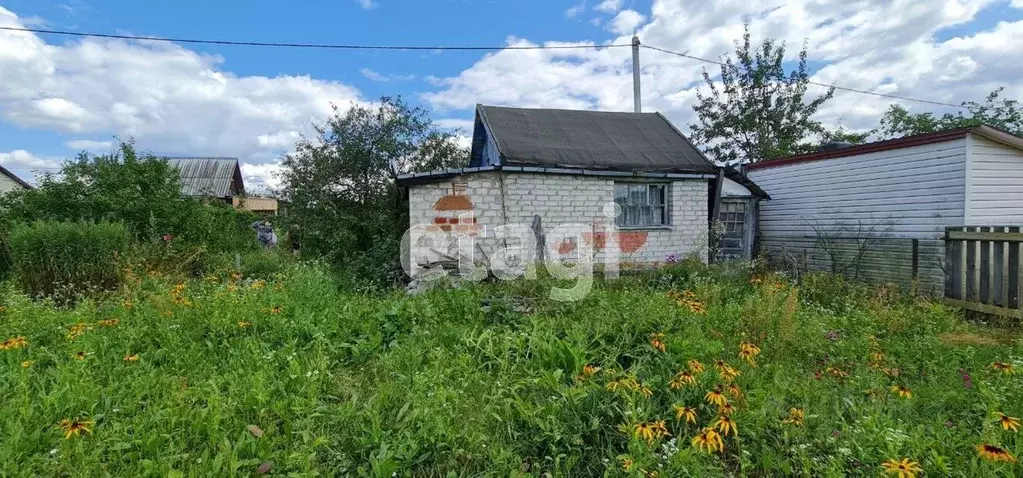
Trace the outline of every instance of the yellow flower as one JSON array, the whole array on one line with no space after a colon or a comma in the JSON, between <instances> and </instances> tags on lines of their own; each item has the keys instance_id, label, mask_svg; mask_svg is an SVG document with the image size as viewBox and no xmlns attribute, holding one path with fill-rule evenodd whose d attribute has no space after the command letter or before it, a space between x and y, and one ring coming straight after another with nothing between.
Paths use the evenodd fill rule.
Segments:
<instances>
[{"instance_id":1,"label":"yellow flower","mask_svg":"<svg viewBox=\"0 0 1023 478\"><path fill-rule=\"evenodd\" d=\"M722 452L724 448L723 441L720 435L716 431L711 428L704 428L701 432L694 437L691 441L692 445L703 451L710 453L715 450Z\"/></svg>"},{"instance_id":2,"label":"yellow flower","mask_svg":"<svg viewBox=\"0 0 1023 478\"><path fill-rule=\"evenodd\" d=\"M687 364L690 372L693 374L698 374L704 372L704 365L700 361L693 359L694 360L689 360Z\"/></svg>"},{"instance_id":3,"label":"yellow flower","mask_svg":"<svg viewBox=\"0 0 1023 478\"><path fill-rule=\"evenodd\" d=\"M231 275L231 279L234 280L238 280L242 279L243 275L240 273L232 273Z\"/></svg>"},{"instance_id":4,"label":"yellow flower","mask_svg":"<svg viewBox=\"0 0 1023 478\"><path fill-rule=\"evenodd\" d=\"M729 403L726 403L718 408L718 415L730 415L735 412L735 407Z\"/></svg>"},{"instance_id":5,"label":"yellow flower","mask_svg":"<svg viewBox=\"0 0 1023 478\"><path fill-rule=\"evenodd\" d=\"M1002 426L1003 430L1017 432L1020 425L1020 419L1018 418L1011 417L1000 412L996 412L995 416L996 415L999 419L1000 425Z\"/></svg>"},{"instance_id":6,"label":"yellow flower","mask_svg":"<svg viewBox=\"0 0 1023 478\"><path fill-rule=\"evenodd\" d=\"M785 424L790 424L796 426L801 426L804 424L804 420L805 414L803 410L796 408L791 408L789 413L789 417L781 422Z\"/></svg>"},{"instance_id":7,"label":"yellow flower","mask_svg":"<svg viewBox=\"0 0 1023 478\"><path fill-rule=\"evenodd\" d=\"M111 327L115 326L119 324L119 320L117 319L105 319L107 320L102 320L97 322L97 325L105 327Z\"/></svg>"},{"instance_id":8,"label":"yellow flower","mask_svg":"<svg viewBox=\"0 0 1023 478\"><path fill-rule=\"evenodd\" d=\"M705 395L705 399L708 403L713 404L718 406L722 406L727 403L727 398L723 394L720 386L717 386L714 390L710 391Z\"/></svg>"},{"instance_id":9,"label":"yellow flower","mask_svg":"<svg viewBox=\"0 0 1023 478\"><path fill-rule=\"evenodd\" d=\"M651 338L650 343L651 347L658 351L663 353L666 352L666 344L660 340L656 338Z\"/></svg>"},{"instance_id":10,"label":"yellow flower","mask_svg":"<svg viewBox=\"0 0 1023 478\"><path fill-rule=\"evenodd\" d=\"M136 354L130 354L125 356L123 360L126 362L136 362L139 360L139 356Z\"/></svg>"},{"instance_id":11,"label":"yellow flower","mask_svg":"<svg viewBox=\"0 0 1023 478\"><path fill-rule=\"evenodd\" d=\"M833 376L839 378L844 378L849 376L849 373L845 371L840 368L832 366L827 368L826 371Z\"/></svg>"},{"instance_id":12,"label":"yellow flower","mask_svg":"<svg viewBox=\"0 0 1023 478\"><path fill-rule=\"evenodd\" d=\"M728 392L733 398L737 399L741 399L742 397L742 392L740 388L736 385L731 383L728 387Z\"/></svg>"},{"instance_id":13,"label":"yellow flower","mask_svg":"<svg viewBox=\"0 0 1023 478\"><path fill-rule=\"evenodd\" d=\"M675 405L673 406L675 413L676 419L681 420L684 418L687 423L691 423L695 424L697 415L695 408L686 406Z\"/></svg>"},{"instance_id":14,"label":"yellow flower","mask_svg":"<svg viewBox=\"0 0 1023 478\"><path fill-rule=\"evenodd\" d=\"M622 459L622 469L627 472L631 470L634 464L634 460L630 457L626 457Z\"/></svg>"},{"instance_id":15,"label":"yellow flower","mask_svg":"<svg viewBox=\"0 0 1023 478\"><path fill-rule=\"evenodd\" d=\"M640 385L637 390L646 397L648 397L652 396L652 391L649 387Z\"/></svg>"},{"instance_id":16,"label":"yellow flower","mask_svg":"<svg viewBox=\"0 0 1023 478\"><path fill-rule=\"evenodd\" d=\"M78 337L82 335L93 327L86 323L77 323L69 328L69 330L66 336L67 340L73 340Z\"/></svg>"},{"instance_id":17,"label":"yellow flower","mask_svg":"<svg viewBox=\"0 0 1023 478\"><path fill-rule=\"evenodd\" d=\"M263 289L266 285L266 281L265 281L261 279L253 282L250 289L259 290Z\"/></svg>"},{"instance_id":18,"label":"yellow flower","mask_svg":"<svg viewBox=\"0 0 1023 478\"><path fill-rule=\"evenodd\" d=\"M72 356L77 360L84 360L88 355L92 354L84 351L80 351L76 353Z\"/></svg>"},{"instance_id":19,"label":"yellow flower","mask_svg":"<svg viewBox=\"0 0 1023 478\"><path fill-rule=\"evenodd\" d=\"M742 374L739 371L731 367L727 367L720 371L720 376L722 380L726 382L730 382L738 376Z\"/></svg>"},{"instance_id":20,"label":"yellow flower","mask_svg":"<svg viewBox=\"0 0 1023 478\"><path fill-rule=\"evenodd\" d=\"M723 372L731 367L723 360L719 359L715 361L714 366L719 372Z\"/></svg>"},{"instance_id":21,"label":"yellow flower","mask_svg":"<svg viewBox=\"0 0 1023 478\"><path fill-rule=\"evenodd\" d=\"M1016 463L1017 461L1016 457L1006 449L999 446L987 444L979 444L974 447L978 450L978 455L982 458L991 461L1002 461L1010 463Z\"/></svg>"},{"instance_id":22,"label":"yellow flower","mask_svg":"<svg viewBox=\"0 0 1023 478\"><path fill-rule=\"evenodd\" d=\"M64 419L58 425L64 433L65 439L69 439L73 436L79 436L83 433L90 435L92 434L93 422L94 421L77 419L73 420L68 419Z\"/></svg>"},{"instance_id":23,"label":"yellow flower","mask_svg":"<svg viewBox=\"0 0 1023 478\"><path fill-rule=\"evenodd\" d=\"M721 415L718 419L714 424L714 427L721 432L722 435L727 436L733 433L737 435L737 425L735 421L727 415Z\"/></svg>"},{"instance_id":24,"label":"yellow flower","mask_svg":"<svg viewBox=\"0 0 1023 478\"><path fill-rule=\"evenodd\" d=\"M644 478L659 478L659 473L656 471L648 471L644 469L641 469L640 471Z\"/></svg>"},{"instance_id":25,"label":"yellow flower","mask_svg":"<svg viewBox=\"0 0 1023 478\"><path fill-rule=\"evenodd\" d=\"M622 381L620 380L613 380L609 382L605 385L605 389L612 392L616 392L619 388L623 386Z\"/></svg>"},{"instance_id":26,"label":"yellow flower","mask_svg":"<svg viewBox=\"0 0 1023 478\"><path fill-rule=\"evenodd\" d=\"M892 391L897 393L901 398L909 399L912 398L912 394L910 390L903 386L899 385L895 385L891 387Z\"/></svg>"},{"instance_id":27,"label":"yellow flower","mask_svg":"<svg viewBox=\"0 0 1023 478\"><path fill-rule=\"evenodd\" d=\"M251 327L252 325L252 323L247 321L239 321L238 320L237 325L239 328L244 328Z\"/></svg>"},{"instance_id":28,"label":"yellow flower","mask_svg":"<svg viewBox=\"0 0 1023 478\"><path fill-rule=\"evenodd\" d=\"M745 341L741 341L739 346L740 348L739 357L743 359L748 362L752 366L756 366L755 358L761 352L760 348L753 344Z\"/></svg>"},{"instance_id":29,"label":"yellow flower","mask_svg":"<svg viewBox=\"0 0 1023 478\"><path fill-rule=\"evenodd\" d=\"M903 458L901 461L890 459L882 463L882 466L887 474L892 475L896 475L900 478L915 478L917 473L923 472L916 461L911 461L907 458Z\"/></svg>"},{"instance_id":30,"label":"yellow flower","mask_svg":"<svg viewBox=\"0 0 1023 478\"><path fill-rule=\"evenodd\" d=\"M669 386L673 389L680 389L687 385L694 385L696 381L695 377L691 373L687 371L681 371L669 382Z\"/></svg>"},{"instance_id":31,"label":"yellow flower","mask_svg":"<svg viewBox=\"0 0 1023 478\"><path fill-rule=\"evenodd\" d=\"M752 366L756 367L755 355L750 352L742 349L739 353L739 357L744 360Z\"/></svg>"},{"instance_id":32,"label":"yellow flower","mask_svg":"<svg viewBox=\"0 0 1023 478\"><path fill-rule=\"evenodd\" d=\"M644 423L640 423L634 426L634 435L636 438L645 440L649 442L653 441L655 437L655 432L648 424Z\"/></svg>"},{"instance_id":33,"label":"yellow flower","mask_svg":"<svg viewBox=\"0 0 1023 478\"><path fill-rule=\"evenodd\" d=\"M654 433L655 437L660 438L670 435L666 427L666 424L664 420L658 420L660 421L655 421L649 425L651 429Z\"/></svg>"},{"instance_id":34,"label":"yellow flower","mask_svg":"<svg viewBox=\"0 0 1023 478\"><path fill-rule=\"evenodd\" d=\"M993 362L990 367L996 371L1000 371L1006 375L1010 375L1015 374L1015 370L1013 365L1008 363L998 362Z\"/></svg>"},{"instance_id":35,"label":"yellow flower","mask_svg":"<svg viewBox=\"0 0 1023 478\"><path fill-rule=\"evenodd\" d=\"M21 362L21 367L24 368L28 368L32 366L35 362L30 360L26 361Z\"/></svg>"},{"instance_id":36,"label":"yellow flower","mask_svg":"<svg viewBox=\"0 0 1023 478\"><path fill-rule=\"evenodd\" d=\"M282 310L282 306L278 305L276 305L270 309L270 313L273 315L281 314Z\"/></svg>"},{"instance_id":37,"label":"yellow flower","mask_svg":"<svg viewBox=\"0 0 1023 478\"><path fill-rule=\"evenodd\" d=\"M577 380L581 381L585 379L590 377L601 370L600 366L595 366L590 364L586 364L583 368L581 373L577 376Z\"/></svg>"},{"instance_id":38,"label":"yellow flower","mask_svg":"<svg viewBox=\"0 0 1023 478\"><path fill-rule=\"evenodd\" d=\"M6 340L2 343L0 343L0 350L14 350L27 347L28 343L24 336L18 336Z\"/></svg>"}]
</instances>

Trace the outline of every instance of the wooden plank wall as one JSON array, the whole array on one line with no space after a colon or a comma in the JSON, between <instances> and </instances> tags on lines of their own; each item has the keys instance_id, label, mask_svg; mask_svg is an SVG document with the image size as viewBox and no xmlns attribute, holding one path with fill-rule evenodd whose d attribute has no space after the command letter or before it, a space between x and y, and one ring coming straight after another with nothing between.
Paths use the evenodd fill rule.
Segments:
<instances>
[{"instance_id":1,"label":"wooden plank wall","mask_svg":"<svg viewBox=\"0 0 1023 478\"><path fill-rule=\"evenodd\" d=\"M985 313L1023 318L1020 259L1023 246L1023 232L1016 226L967 226L946 228L945 238L945 302L967 309Z\"/></svg>"}]
</instances>

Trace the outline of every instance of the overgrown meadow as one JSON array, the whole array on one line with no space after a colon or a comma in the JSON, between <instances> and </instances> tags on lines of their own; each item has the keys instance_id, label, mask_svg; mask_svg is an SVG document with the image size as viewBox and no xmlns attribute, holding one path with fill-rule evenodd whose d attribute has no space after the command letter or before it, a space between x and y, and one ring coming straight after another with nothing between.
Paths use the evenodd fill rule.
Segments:
<instances>
[{"instance_id":1,"label":"overgrown meadow","mask_svg":"<svg viewBox=\"0 0 1023 478\"><path fill-rule=\"evenodd\" d=\"M552 282L544 280L435 289L413 298L400 293L354 294L317 266L297 265L261 278L225 274L179 283L153 273L128 276L121 291L65 309L24 297L8 283L0 300L0 448L0 476L170 476L284 474L342 476L876 476L882 473L935 476L1018 476L1022 445L1014 418L1023 415L1023 381L1013 373L1023 367L1023 342L1014 332L969 324L955 311L925 299L907 298L890 288L866 289L827 275L809 275L798 287L782 277L741 268L682 264L601 284L582 302L560 303L547 299Z\"/></svg>"}]
</instances>

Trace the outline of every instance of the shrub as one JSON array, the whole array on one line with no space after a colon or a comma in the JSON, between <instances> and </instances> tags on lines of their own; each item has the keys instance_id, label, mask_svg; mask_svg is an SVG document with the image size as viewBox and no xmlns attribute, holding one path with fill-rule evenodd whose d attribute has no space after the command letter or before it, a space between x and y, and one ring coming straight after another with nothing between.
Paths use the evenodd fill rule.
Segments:
<instances>
[{"instance_id":1,"label":"shrub","mask_svg":"<svg viewBox=\"0 0 1023 478\"><path fill-rule=\"evenodd\" d=\"M39 221L29 224L16 225L10 233L10 247L13 266L24 291L31 296L53 296L57 292L69 291L74 295L87 290L107 290L116 288L119 283L117 263L118 253L124 250L128 240L125 225L118 223L99 223Z\"/></svg>"}]
</instances>

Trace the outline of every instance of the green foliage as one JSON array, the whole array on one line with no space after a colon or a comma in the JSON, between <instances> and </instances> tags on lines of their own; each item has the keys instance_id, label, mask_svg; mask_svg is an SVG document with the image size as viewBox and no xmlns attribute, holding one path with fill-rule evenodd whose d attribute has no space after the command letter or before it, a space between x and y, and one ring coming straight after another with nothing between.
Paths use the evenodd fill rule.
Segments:
<instances>
[{"instance_id":1,"label":"green foliage","mask_svg":"<svg viewBox=\"0 0 1023 478\"><path fill-rule=\"evenodd\" d=\"M438 132L422 107L411 107L400 99L383 97L375 108L354 105L343 111L335 106L333 115L324 125L318 126L315 140L303 140L296 147L296 153L285 156L282 161L281 195L289 201L287 222L300 239L303 252L323 258L332 264L384 282L397 267L398 241L408 224L407 206L402 200L395 181L397 175L409 172L437 169L467 164L468 154L455 143L453 135ZM384 246L393 248L381 253Z\"/></svg>"},{"instance_id":2,"label":"green foliage","mask_svg":"<svg viewBox=\"0 0 1023 478\"><path fill-rule=\"evenodd\" d=\"M659 471L660 476L879 476L884 460L907 457L920 463L927 476L1012 476L1012 465L981 460L973 447L979 443L998 444L1020 457L1023 440L998 426L992 412L1023 416L1023 380L990 370L995 361L1023 366L1023 342L1016 336L966 324L950 308L877 290L829 299L825 275L805 294L779 276L742 266L714 267L686 263L602 284L582 301L564 304L547 300L550 279L436 289L419 296L350 294L321 269L298 264L269 280L192 280L181 286L145 276L126 285L124 294L59 311L10 293L0 314L0 340L24 336L28 346L0 352L0 475L254 475L265 462L279 475L408 476L509 476L599 476L641 476L640 470ZM739 435L724 438L724 453L705 454L689 444L700 428L712 425L719 411L704 400L707 392L722 381L713 364L719 358L738 370L741 398L727 394ZM672 389L669 381L694 358L707 366L692 385ZM64 439L59 422L78 418L95 422L91 435ZM635 435L635 425L663 420L670 435L649 441ZM737 357L741 340L754 341L762 350L754 366ZM687 290L707 309L701 314L666 293ZM675 420L675 404L696 407L696 425ZM783 422L793 407L806 412L802 426ZM913 398L901 398L890 390L895 384L909 388ZM625 377L650 390L649 396L625 382L608 385ZM650 345L659 332L664 353ZM633 460L631 472L621 470L625 459ZM840 308L822 307L823 302L847 304Z\"/></svg>"},{"instance_id":3,"label":"green foliage","mask_svg":"<svg viewBox=\"0 0 1023 478\"><path fill-rule=\"evenodd\" d=\"M705 69L703 75L709 94L698 91L694 109L700 122L690 125L693 141L702 146L713 159L727 163L747 162L752 163L774 158L815 151L817 144L808 140L813 136L828 133L819 121L812 119L821 106L834 95L834 87L810 101L805 100L810 75L806 65L807 51L805 44L800 53L797 67L791 72L785 72L785 45L769 38L757 47L752 47L748 24L741 43L736 41L735 60L727 56L720 68L720 86Z\"/></svg>"},{"instance_id":4,"label":"green foliage","mask_svg":"<svg viewBox=\"0 0 1023 478\"><path fill-rule=\"evenodd\" d=\"M892 105L882 118L879 127L873 132L881 139L894 138L967 127L975 127L984 124L995 127L1016 135L1023 135L1023 108L1017 100L999 99L1005 87L1000 87L989 94L983 104L971 101L962 103L966 111L959 110L954 113L950 112L937 116L930 112L913 114L900 105Z\"/></svg>"},{"instance_id":5,"label":"green foliage","mask_svg":"<svg viewBox=\"0 0 1023 478\"><path fill-rule=\"evenodd\" d=\"M72 299L85 291L114 289L119 285L118 254L124 252L129 239L125 227L118 223L102 223L39 221L15 226L10 235L10 250L15 271L24 291L31 296L52 296L56 293L63 298Z\"/></svg>"}]
</instances>

